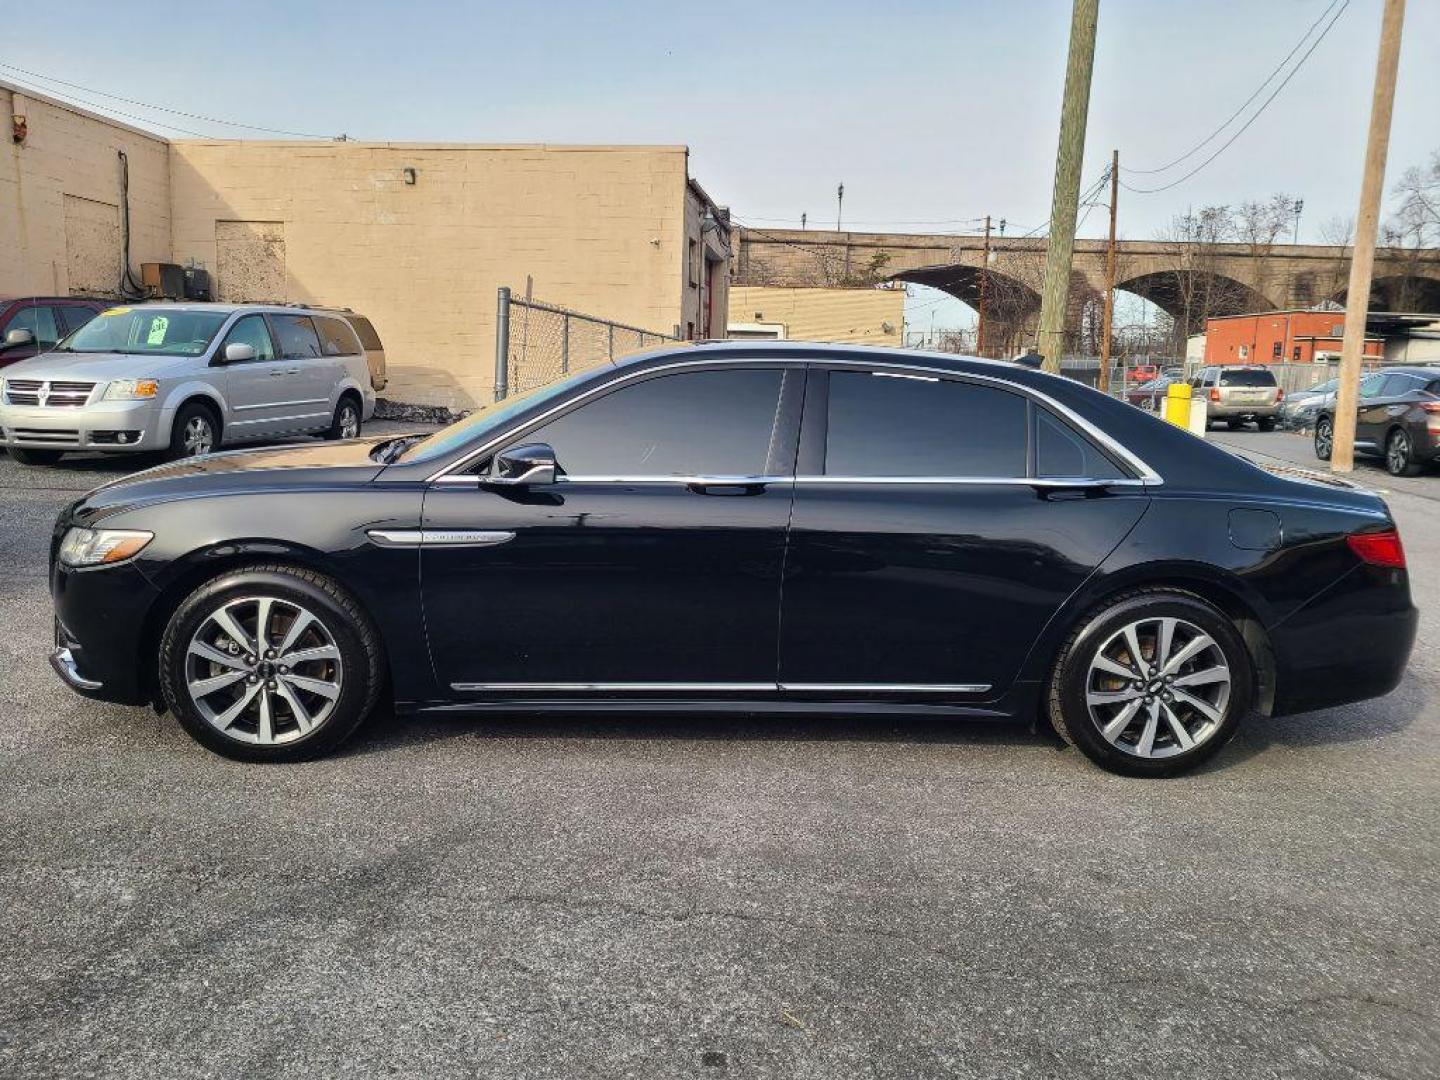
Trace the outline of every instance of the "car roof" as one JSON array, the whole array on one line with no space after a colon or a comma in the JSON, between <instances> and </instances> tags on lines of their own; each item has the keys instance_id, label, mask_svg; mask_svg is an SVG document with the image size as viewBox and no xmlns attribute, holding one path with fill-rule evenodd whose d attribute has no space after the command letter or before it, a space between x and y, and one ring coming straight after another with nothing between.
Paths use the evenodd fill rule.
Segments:
<instances>
[{"instance_id":1,"label":"car roof","mask_svg":"<svg viewBox=\"0 0 1440 1080\"><path fill-rule=\"evenodd\" d=\"M341 316L354 313L341 309L307 305L271 303L223 303L199 301L187 301L156 299L134 301L104 301L113 307L132 308L162 308L173 310L221 313L227 315L237 312L264 312L282 314L300 314L311 312Z\"/></svg>"}]
</instances>

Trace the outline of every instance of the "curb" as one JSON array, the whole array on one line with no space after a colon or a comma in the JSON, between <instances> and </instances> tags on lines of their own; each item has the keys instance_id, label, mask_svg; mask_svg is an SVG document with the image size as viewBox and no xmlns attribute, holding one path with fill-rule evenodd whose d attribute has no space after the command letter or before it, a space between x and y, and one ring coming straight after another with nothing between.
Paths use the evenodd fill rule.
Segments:
<instances>
[{"instance_id":1,"label":"curb","mask_svg":"<svg viewBox=\"0 0 1440 1080\"><path fill-rule=\"evenodd\" d=\"M377 397L374 416L376 419L402 422L447 425L463 418L469 414L469 410L457 411L446 406L413 404L396 401L382 397Z\"/></svg>"}]
</instances>

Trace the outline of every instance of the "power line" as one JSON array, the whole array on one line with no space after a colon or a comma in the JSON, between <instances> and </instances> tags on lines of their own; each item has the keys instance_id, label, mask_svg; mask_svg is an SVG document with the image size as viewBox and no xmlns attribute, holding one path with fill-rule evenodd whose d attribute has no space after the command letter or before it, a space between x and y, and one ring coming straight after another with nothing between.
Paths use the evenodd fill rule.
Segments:
<instances>
[{"instance_id":1,"label":"power line","mask_svg":"<svg viewBox=\"0 0 1440 1080\"><path fill-rule=\"evenodd\" d=\"M226 120L128 98L0 61L0 69L19 73L33 80L52 83L75 90L147 109L215 124L274 134L313 139L332 139L334 136L297 132ZM207 135L173 125L123 112L108 105L80 99L84 103L113 112L121 116L203 138Z\"/></svg>"},{"instance_id":2,"label":"power line","mask_svg":"<svg viewBox=\"0 0 1440 1080\"><path fill-rule=\"evenodd\" d=\"M1122 166L1122 172L1138 175L1150 175L1165 172L1189 158L1220 135L1267 87L1301 48L1340 0L1331 0L1320 15L1309 27L1286 56L1266 77L1255 90L1221 125L1179 157L1164 165L1153 169L1137 169Z\"/></svg>"},{"instance_id":3,"label":"power line","mask_svg":"<svg viewBox=\"0 0 1440 1080\"><path fill-rule=\"evenodd\" d=\"M1157 187L1147 188L1134 187L1122 180L1120 184L1133 193L1159 193L1175 187L1198 174L1228 149L1258 119L1304 65L1348 7L1349 0L1344 0L1339 9L1301 58L1265 101L1234 134L1213 153L1192 170L1174 181Z\"/></svg>"}]
</instances>

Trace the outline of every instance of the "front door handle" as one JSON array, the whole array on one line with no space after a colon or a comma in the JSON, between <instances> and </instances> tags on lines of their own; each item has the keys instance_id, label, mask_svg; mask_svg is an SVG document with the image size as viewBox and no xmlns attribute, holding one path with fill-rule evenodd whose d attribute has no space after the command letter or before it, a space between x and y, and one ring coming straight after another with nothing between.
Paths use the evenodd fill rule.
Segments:
<instances>
[{"instance_id":1,"label":"front door handle","mask_svg":"<svg viewBox=\"0 0 1440 1080\"><path fill-rule=\"evenodd\" d=\"M687 489L694 493L709 496L745 496L762 494L768 481L737 478L733 479L698 480L687 483Z\"/></svg>"}]
</instances>

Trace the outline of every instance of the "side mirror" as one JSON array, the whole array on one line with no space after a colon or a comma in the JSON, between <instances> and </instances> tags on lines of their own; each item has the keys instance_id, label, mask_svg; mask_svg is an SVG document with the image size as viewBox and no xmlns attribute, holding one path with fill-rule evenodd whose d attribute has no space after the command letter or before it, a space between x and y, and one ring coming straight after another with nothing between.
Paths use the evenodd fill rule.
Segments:
<instances>
[{"instance_id":1,"label":"side mirror","mask_svg":"<svg viewBox=\"0 0 1440 1080\"><path fill-rule=\"evenodd\" d=\"M560 470L552 446L542 443L535 443L512 447L498 454L494 461L490 474L484 478L486 483L501 485L546 485L554 483Z\"/></svg>"},{"instance_id":2,"label":"side mirror","mask_svg":"<svg viewBox=\"0 0 1440 1080\"><path fill-rule=\"evenodd\" d=\"M35 340L33 332L28 329L18 328L6 332L3 348L15 348L34 344Z\"/></svg>"},{"instance_id":3,"label":"side mirror","mask_svg":"<svg viewBox=\"0 0 1440 1080\"><path fill-rule=\"evenodd\" d=\"M256 356L256 351L253 346L243 343L231 343L225 346L223 357L225 363L236 363L254 360Z\"/></svg>"}]
</instances>

